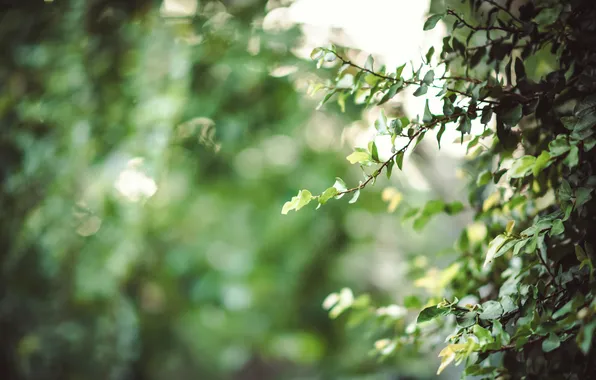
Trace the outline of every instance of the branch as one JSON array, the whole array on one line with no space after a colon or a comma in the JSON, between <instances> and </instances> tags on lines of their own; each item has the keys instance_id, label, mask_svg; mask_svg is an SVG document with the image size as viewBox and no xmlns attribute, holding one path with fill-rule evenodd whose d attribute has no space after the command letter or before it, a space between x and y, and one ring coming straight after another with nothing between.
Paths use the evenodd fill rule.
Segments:
<instances>
[{"instance_id":1,"label":"branch","mask_svg":"<svg viewBox=\"0 0 596 380\"><path fill-rule=\"evenodd\" d=\"M491 4L502 11L506 13L514 20L523 25L523 22L517 17L508 9L500 4L493 0L484 0L487 2Z\"/></svg>"},{"instance_id":2,"label":"branch","mask_svg":"<svg viewBox=\"0 0 596 380\"><path fill-rule=\"evenodd\" d=\"M465 26L475 32L486 30L490 31L493 30L497 30L506 32L511 33L518 33L522 31L514 28L509 28L498 26L473 26L467 22L452 9L447 10L447 14L451 15L457 18L458 21Z\"/></svg>"},{"instance_id":3,"label":"branch","mask_svg":"<svg viewBox=\"0 0 596 380\"><path fill-rule=\"evenodd\" d=\"M420 129L413 134L406 145L394 153L389 159L384 162L363 182L359 185L355 187L339 192L337 195L341 195L355 192L364 188L372 181L376 178L381 174L383 169L390 165L393 160L400 154L404 153L408 149L411 144L421 133L425 132L438 124L440 124L455 121L466 113L458 113L449 116L445 116L437 119L425 124L421 125Z\"/></svg>"},{"instance_id":4,"label":"branch","mask_svg":"<svg viewBox=\"0 0 596 380\"><path fill-rule=\"evenodd\" d=\"M482 352L491 354L501 352L512 350L517 348L515 343L503 346L497 349L493 349L484 351ZM527 342L519 348L523 347L541 342L549 337L547 336L541 336ZM570 334L579 329L579 326L575 326L568 329L561 331L558 335L565 334ZM566 337L564 341L568 340L568 339L574 335L570 335L569 337Z\"/></svg>"}]
</instances>

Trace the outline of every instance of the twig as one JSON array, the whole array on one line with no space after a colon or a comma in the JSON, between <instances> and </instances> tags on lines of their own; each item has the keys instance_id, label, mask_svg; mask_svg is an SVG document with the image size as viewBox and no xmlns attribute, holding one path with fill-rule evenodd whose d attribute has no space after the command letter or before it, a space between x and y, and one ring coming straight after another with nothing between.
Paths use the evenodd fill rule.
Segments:
<instances>
[{"instance_id":1,"label":"twig","mask_svg":"<svg viewBox=\"0 0 596 380\"><path fill-rule=\"evenodd\" d=\"M498 30L510 33L519 33L519 30L514 28L508 28L500 26L474 26L470 24L466 21L453 10L449 9L446 13L457 18L459 22L468 28L476 32L484 30Z\"/></svg>"},{"instance_id":2,"label":"twig","mask_svg":"<svg viewBox=\"0 0 596 380\"><path fill-rule=\"evenodd\" d=\"M493 0L484 0L487 2L491 4L497 8L503 11L508 14L511 18L521 24L523 24L523 23L519 18L514 15L513 14L510 10Z\"/></svg>"},{"instance_id":3,"label":"twig","mask_svg":"<svg viewBox=\"0 0 596 380\"><path fill-rule=\"evenodd\" d=\"M387 167L398 155L404 153L408 149L411 144L421 133L425 132L436 125L439 124L453 121L464 115L466 113L458 113L449 116L445 116L432 121L426 124L422 124L419 130L414 133L409 139L408 143L403 147L394 153L389 159L384 162L363 182L359 185L355 187L339 192L337 195L341 195L351 193L362 189L366 187L367 185L381 174L383 169Z\"/></svg>"}]
</instances>

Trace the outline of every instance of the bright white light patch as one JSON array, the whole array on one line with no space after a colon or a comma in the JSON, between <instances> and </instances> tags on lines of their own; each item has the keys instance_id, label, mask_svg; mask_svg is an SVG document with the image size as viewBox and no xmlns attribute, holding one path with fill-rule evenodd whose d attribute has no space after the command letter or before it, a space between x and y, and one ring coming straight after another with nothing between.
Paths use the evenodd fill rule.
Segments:
<instances>
[{"instance_id":1,"label":"bright white light patch","mask_svg":"<svg viewBox=\"0 0 596 380\"><path fill-rule=\"evenodd\" d=\"M114 185L117 191L130 201L137 202L143 199L149 198L155 194L157 190L156 182L139 169L144 159L138 157L128 161L127 166L120 174Z\"/></svg>"}]
</instances>

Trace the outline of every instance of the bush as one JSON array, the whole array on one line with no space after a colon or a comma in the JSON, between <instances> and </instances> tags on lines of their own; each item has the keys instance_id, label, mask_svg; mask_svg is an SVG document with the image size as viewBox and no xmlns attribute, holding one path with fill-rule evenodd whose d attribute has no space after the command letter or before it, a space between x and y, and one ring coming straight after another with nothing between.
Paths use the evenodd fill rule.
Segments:
<instances>
[{"instance_id":1,"label":"bush","mask_svg":"<svg viewBox=\"0 0 596 380\"><path fill-rule=\"evenodd\" d=\"M282 214L299 209L314 201L321 205L349 194L355 203L361 190L375 183L384 172L390 178L395 167L401 170L406 152L414 150L420 141L434 134L440 147L445 129L454 128L461 133L461 144L466 144L468 152L465 169L470 175L468 205L433 200L421 208L408 210L402 215L420 229L437 213L456 214L464 210L473 210L474 220L461 234L455 245L458 255L444 272L436 276L446 285L442 296L422 300L408 296L402 305L376 310L365 296L354 298L349 290L330 295L324 305L333 317L346 313L377 312L369 317L379 321L379 329L387 330L386 320L390 319L391 334L375 343L379 356L386 357L407 345L432 346L440 333L449 334L446 345L440 352L439 373L451 363L465 363L465 375L489 378L554 378L585 379L596 374L596 364L590 357L596 323L596 306L593 262L596 232L596 203L593 194L596 183L596 135L596 5L592 0L515 2L469 0L469 17L451 9L429 17L423 28L429 30L442 20L452 27L438 56L432 47L425 56L425 64L406 75L403 65L392 71L375 65L372 55L362 65L350 61L347 50L336 46L315 49L311 57L320 65L336 64L336 79L325 86L324 104L335 96L341 104L349 97L365 97L368 106L379 107L407 88L415 88L414 96L435 96L443 102L442 112L432 112L428 103L417 119L403 117L387 118L383 112L375 124L378 135L390 136L393 146L390 158L382 160L374 140L364 149L357 149L346 158L352 164L359 164L366 176L358 185L346 185L341 179L317 196L305 189L283 206ZM416 319L410 312L422 309ZM351 86L344 85L352 77Z\"/></svg>"}]
</instances>

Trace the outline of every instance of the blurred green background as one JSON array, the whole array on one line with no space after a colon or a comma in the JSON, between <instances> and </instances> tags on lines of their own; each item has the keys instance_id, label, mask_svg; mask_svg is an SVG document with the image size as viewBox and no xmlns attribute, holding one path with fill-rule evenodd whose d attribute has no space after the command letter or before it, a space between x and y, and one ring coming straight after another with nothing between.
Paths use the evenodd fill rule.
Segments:
<instances>
[{"instance_id":1,"label":"blurred green background","mask_svg":"<svg viewBox=\"0 0 596 380\"><path fill-rule=\"evenodd\" d=\"M344 320L331 321L321 305L327 294L348 286L356 293L369 292L376 305L401 303L406 293L415 291L412 274L447 265L448 258L431 256L436 252L448 252L466 219L436 218L423 233L415 233L395 216L407 204L419 206L429 199L461 200L463 187L456 175L457 156L436 156L435 147L423 144L406 163L416 171L376 185L351 206L342 200L282 217L281 206L301 188L323 191L339 176L351 184L362 178L358 169L349 167L345 157L352 147L346 140L346 126L363 131L368 125L352 124L363 117L362 105L346 104L345 114L334 104L315 110L319 98L306 95L309 81L323 81L327 73L294 53L303 40L303 28L294 24L262 29L265 16L290 2L249 0L207 1L94 0L14 1L1 1L0 42L0 174L1 178L0 379L397 379L434 377L437 360L412 351L380 363L372 353L376 338L365 326L347 327ZM388 212L388 202L398 191L403 198L395 213Z\"/></svg>"}]
</instances>

